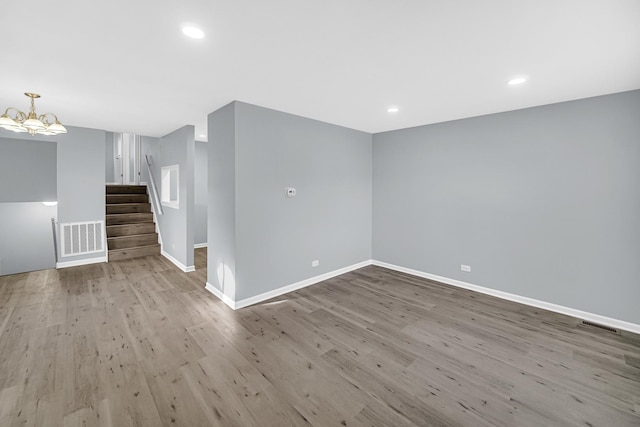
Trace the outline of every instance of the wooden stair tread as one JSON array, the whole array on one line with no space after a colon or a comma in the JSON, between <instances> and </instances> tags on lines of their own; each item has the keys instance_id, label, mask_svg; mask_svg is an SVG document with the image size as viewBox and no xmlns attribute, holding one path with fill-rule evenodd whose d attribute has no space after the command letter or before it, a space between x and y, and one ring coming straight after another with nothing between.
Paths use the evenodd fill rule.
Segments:
<instances>
[{"instance_id":1,"label":"wooden stair tread","mask_svg":"<svg viewBox=\"0 0 640 427\"><path fill-rule=\"evenodd\" d=\"M107 218L112 217L142 217L146 217L150 215L152 216L153 215L149 212L150 213L145 212L141 213L133 212L135 213L127 213L107 214L106 216Z\"/></svg>"},{"instance_id":2,"label":"wooden stair tread","mask_svg":"<svg viewBox=\"0 0 640 427\"><path fill-rule=\"evenodd\" d=\"M114 261L128 259L145 256L153 255L157 255L161 253L160 244L153 244L155 245L139 246L130 248L114 249L110 249L108 256L109 261Z\"/></svg>"},{"instance_id":3,"label":"wooden stair tread","mask_svg":"<svg viewBox=\"0 0 640 427\"><path fill-rule=\"evenodd\" d=\"M155 224L152 222L146 222L142 223L127 224L113 225L107 225L106 228L107 238L112 237L135 235L151 233L155 233Z\"/></svg>"},{"instance_id":4,"label":"wooden stair tread","mask_svg":"<svg viewBox=\"0 0 640 427\"><path fill-rule=\"evenodd\" d=\"M117 252L133 250L137 249L150 248L160 248L160 244L158 243L155 244L140 246L130 248L114 249L108 251L111 252Z\"/></svg>"},{"instance_id":5,"label":"wooden stair tread","mask_svg":"<svg viewBox=\"0 0 640 427\"><path fill-rule=\"evenodd\" d=\"M122 194L126 193L129 194L133 193L138 194L145 194L147 190L145 185L106 185L106 194Z\"/></svg>"},{"instance_id":6,"label":"wooden stair tread","mask_svg":"<svg viewBox=\"0 0 640 427\"><path fill-rule=\"evenodd\" d=\"M151 212L151 206L149 203L140 202L136 203L124 203L106 204L106 214L109 215L131 213L147 213Z\"/></svg>"},{"instance_id":7,"label":"wooden stair tread","mask_svg":"<svg viewBox=\"0 0 640 427\"><path fill-rule=\"evenodd\" d=\"M157 236L157 234L154 230L154 232L148 233L135 234L123 236L115 236L109 237L106 239L111 240L115 240L131 238L136 237L153 235Z\"/></svg>"},{"instance_id":8,"label":"wooden stair tread","mask_svg":"<svg viewBox=\"0 0 640 427\"><path fill-rule=\"evenodd\" d=\"M123 225L137 223L153 223L153 213L123 213L119 214L106 214L106 225Z\"/></svg>"},{"instance_id":9,"label":"wooden stair tread","mask_svg":"<svg viewBox=\"0 0 640 427\"><path fill-rule=\"evenodd\" d=\"M144 246L154 245L158 243L158 234L154 232L152 233L140 234L136 234L124 236L108 237L107 240L109 250L122 249L133 248L137 247Z\"/></svg>"},{"instance_id":10,"label":"wooden stair tread","mask_svg":"<svg viewBox=\"0 0 640 427\"><path fill-rule=\"evenodd\" d=\"M123 229L128 227L133 228L145 228L150 225L155 226L155 223L151 222L152 223L144 222L142 223L136 223L120 224L108 225L106 226L107 230L114 230ZM133 233L136 234L146 234L149 232L139 232L137 233ZM155 231L155 227L153 227L154 233Z\"/></svg>"},{"instance_id":11,"label":"wooden stair tread","mask_svg":"<svg viewBox=\"0 0 640 427\"><path fill-rule=\"evenodd\" d=\"M144 194L106 194L105 198L106 198L106 204L134 203L148 203L148 196L145 192Z\"/></svg>"}]
</instances>

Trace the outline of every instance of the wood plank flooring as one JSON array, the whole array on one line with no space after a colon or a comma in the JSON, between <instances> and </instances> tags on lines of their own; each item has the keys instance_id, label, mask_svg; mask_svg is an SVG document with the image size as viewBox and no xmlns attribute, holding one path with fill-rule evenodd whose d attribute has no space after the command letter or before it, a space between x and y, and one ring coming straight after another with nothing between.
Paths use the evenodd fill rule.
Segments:
<instances>
[{"instance_id":1,"label":"wood plank flooring","mask_svg":"<svg viewBox=\"0 0 640 427\"><path fill-rule=\"evenodd\" d=\"M405 426L640 426L640 337L627 333L617 334L577 325L579 320L372 266L367 267L258 305L234 312L203 289L206 277L206 249L196 250L196 272L184 274L160 256L0 277L0 426L9 426Z\"/></svg>"}]
</instances>

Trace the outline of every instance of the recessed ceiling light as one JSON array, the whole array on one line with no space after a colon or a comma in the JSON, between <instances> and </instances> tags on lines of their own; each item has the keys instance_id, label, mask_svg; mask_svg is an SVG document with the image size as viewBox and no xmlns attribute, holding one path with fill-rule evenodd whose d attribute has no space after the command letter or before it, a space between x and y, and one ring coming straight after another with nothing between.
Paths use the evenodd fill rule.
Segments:
<instances>
[{"instance_id":1,"label":"recessed ceiling light","mask_svg":"<svg viewBox=\"0 0 640 427\"><path fill-rule=\"evenodd\" d=\"M390 113L397 113L399 110L398 106L391 106L386 110Z\"/></svg>"},{"instance_id":2,"label":"recessed ceiling light","mask_svg":"<svg viewBox=\"0 0 640 427\"><path fill-rule=\"evenodd\" d=\"M525 77L517 77L512 79L507 82L508 85L518 85L523 83L527 81L527 78Z\"/></svg>"},{"instance_id":3,"label":"recessed ceiling light","mask_svg":"<svg viewBox=\"0 0 640 427\"><path fill-rule=\"evenodd\" d=\"M204 38L204 32L200 29L194 26L185 26L182 28L182 32L187 36L194 39L200 39Z\"/></svg>"}]
</instances>

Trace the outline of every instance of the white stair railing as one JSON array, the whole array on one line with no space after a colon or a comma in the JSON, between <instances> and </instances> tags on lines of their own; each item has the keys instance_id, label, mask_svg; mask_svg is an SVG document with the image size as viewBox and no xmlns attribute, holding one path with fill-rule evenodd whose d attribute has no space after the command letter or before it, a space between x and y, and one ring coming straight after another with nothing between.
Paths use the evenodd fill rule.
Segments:
<instances>
[{"instance_id":1,"label":"white stair railing","mask_svg":"<svg viewBox=\"0 0 640 427\"><path fill-rule=\"evenodd\" d=\"M147 166L148 176L149 174L149 180L151 184L152 194L152 201L154 205L154 211L158 213L158 215L163 215L163 210L158 194L156 182L153 175L151 167L151 163L148 155L145 153L145 162Z\"/></svg>"}]
</instances>

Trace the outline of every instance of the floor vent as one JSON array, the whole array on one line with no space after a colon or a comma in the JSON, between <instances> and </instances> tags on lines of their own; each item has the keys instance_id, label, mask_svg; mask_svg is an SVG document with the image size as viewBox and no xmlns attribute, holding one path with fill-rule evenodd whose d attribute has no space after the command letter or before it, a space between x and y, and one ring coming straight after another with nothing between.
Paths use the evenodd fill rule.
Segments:
<instances>
[{"instance_id":1,"label":"floor vent","mask_svg":"<svg viewBox=\"0 0 640 427\"><path fill-rule=\"evenodd\" d=\"M60 224L61 246L61 256L64 257L88 254L93 253L104 252L104 221L94 221L90 222L64 223Z\"/></svg>"},{"instance_id":2,"label":"floor vent","mask_svg":"<svg viewBox=\"0 0 640 427\"><path fill-rule=\"evenodd\" d=\"M612 327L607 326L592 322L584 320L582 320L580 324L584 326L592 327L604 330L617 334L619 334L618 330Z\"/></svg>"}]
</instances>

